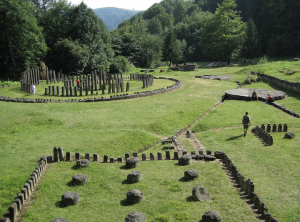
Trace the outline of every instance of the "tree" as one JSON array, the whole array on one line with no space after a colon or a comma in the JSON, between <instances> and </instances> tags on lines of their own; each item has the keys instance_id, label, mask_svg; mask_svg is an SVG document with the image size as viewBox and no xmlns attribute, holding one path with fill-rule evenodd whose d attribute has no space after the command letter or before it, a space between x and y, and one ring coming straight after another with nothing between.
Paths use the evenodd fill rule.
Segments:
<instances>
[{"instance_id":1,"label":"tree","mask_svg":"<svg viewBox=\"0 0 300 222\"><path fill-rule=\"evenodd\" d=\"M89 50L87 46L83 44L80 44L78 40L73 41L70 39L63 39L65 40L58 41L54 46L54 47L51 60L53 63L51 68L56 69L54 70L58 70L62 69L65 74L78 74L76 73L82 74L85 68L88 64L89 58Z\"/></svg>"},{"instance_id":2,"label":"tree","mask_svg":"<svg viewBox=\"0 0 300 222\"><path fill-rule=\"evenodd\" d=\"M174 14L175 24L179 23L186 15L186 13L187 9L184 1L182 0L180 0L177 5L175 9L174 10Z\"/></svg>"},{"instance_id":3,"label":"tree","mask_svg":"<svg viewBox=\"0 0 300 222\"><path fill-rule=\"evenodd\" d=\"M121 73L128 72L130 70L130 66L129 62L127 58L123 56L116 56L113 61L114 62L110 65L110 69L109 72L112 73Z\"/></svg>"},{"instance_id":4,"label":"tree","mask_svg":"<svg viewBox=\"0 0 300 222\"><path fill-rule=\"evenodd\" d=\"M161 37L154 35L147 34L143 39L142 45L141 49L142 47L141 57L140 55L141 60L140 64L142 64L142 67L147 67L147 68L156 66L160 63L162 55L162 51L163 41Z\"/></svg>"},{"instance_id":5,"label":"tree","mask_svg":"<svg viewBox=\"0 0 300 222\"><path fill-rule=\"evenodd\" d=\"M41 30L38 26L34 13L35 8L32 3L29 3L25 0L2 0L0 3L0 26L2 27L0 33L0 71L2 74L2 78L8 78L16 80L20 77L22 72L26 71L31 68L38 67L42 57L46 54L47 49Z\"/></svg>"},{"instance_id":6,"label":"tree","mask_svg":"<svg viewBox=\"0 0 300 222\"><path fill-rule=\"evenodd\" d=\"M157 17L154 17L149 21L148 26L148 31L152 34L160 34L162 31L162 25L160 21Z\"/></svg>"},{"instance_id":7,"label":"tree","mask_svg":"<svg viewBox=\"0 0 300 222\"><path fill-rule=\"evenodd\" d=\"M225 0L217 9L212 19L207 22L204 28L204 32L201 39L201 45L203 46L205 54L213 59L221 60L225 60L229 64L232 57L238 55L244 40L245 33L244 29L245 23L241 21L241 18L235 10L236 5L234 0Z\"/></svg>"},{"instance_id":8,"label":"tree","mask_svg":"<svg viewBox=\"0 0 300 222\"><path fill-rule=\"evenodd\" d=\"M253 18L250 18L247 23L246 30L245 42L244 43L241 52L241 56L251 59L252 59L256 56L258 56L257 37L257 31L254 23L252 19Z\"/></svg>"}]
</instances>

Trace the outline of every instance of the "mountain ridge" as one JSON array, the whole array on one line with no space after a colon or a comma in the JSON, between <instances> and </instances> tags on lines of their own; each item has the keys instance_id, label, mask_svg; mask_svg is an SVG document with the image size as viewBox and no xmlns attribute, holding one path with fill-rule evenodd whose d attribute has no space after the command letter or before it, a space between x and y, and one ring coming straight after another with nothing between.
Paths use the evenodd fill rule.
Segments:
<instances>
[{"instance_id":1,"label":"mountain ridge","mask_svg":"<svg viewBox=\"0 0 300 222\"><path fill-rule=\"evenodd\" d=\"M111 30L116 29L118 26L118 24L125 20L126 20L138 13L143 11L135 10L125 9L114 7L103 7L105 8L101 8L93 9L93 10L98 17L102 19L104 23L110 31Z\"/></svg>"}]
</instances>

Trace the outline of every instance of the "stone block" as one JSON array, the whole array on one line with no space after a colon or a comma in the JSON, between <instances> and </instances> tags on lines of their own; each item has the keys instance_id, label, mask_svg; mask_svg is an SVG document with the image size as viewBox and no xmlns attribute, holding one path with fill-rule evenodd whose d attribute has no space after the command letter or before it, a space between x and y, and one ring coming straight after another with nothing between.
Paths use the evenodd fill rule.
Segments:
<instances>
[{"instance_id":1,"label":"stone block","mask_svg":"<svg viewBox=\"0 0 300 222\"><path fill-rule=\"evenodd\" d=\"M199 173L200 174L198 170L194 169L189 169L191 170L188 170L184 172L184 176L185 180L190 181L190 180L194 180L194 179L199 177Z\"/></svg>"},{"instance_id":2,"label":"stone block","mask_svg":"<svg viewBox=\"0 0 300 222\"><path fill-rule=\"evenodd\" d=\"M223 219L219 213L215 211L208 211L203 214L201 222L222 222Z\"/></svg>"},{"instance_id":3,"label":"stone block","mask_svg":"<svg viewBox=\"0 0 300 222\"><path fill-rule=\"evenodd\" d=\"M79 194L74 192L68 191L69 192L65 192L62 196L62 200L61 202L62 204L67 206L72 205L77 205L79 203L80 199L80 198Z\"/></svg>"},{"instance_id":4,"label":"stone block","mask_svg":"<svg viewBox=\"0 0 300 222\"><path fill-rule=\"evenodd\" d=\"M204 201L210 198L210 194L209 193L206 189L205 187L201 186L197 186L193 188L192 192L192 196L195 201Z\"/></svg>"},{"instance_id":5,"label":"stone block","mask_svg":"<svg viewBox=\"0 0 300 222\"><path fill-rule=\"evenodd\" d=\"M146 219L145 214L144 214L141 212L134 211L136 212L133 212L127 215L125 219L125 222L146 222Z\"/></svg>"},{"instance_id":6,"label":"stone block","mask_svg":"<svg viewBox=\"0 0 300 222\"><path fill-rule=\"evenodd\" d=\"M127 202L133 204L139 203L143 201L144 199L144 194L138 190L129 190L127 193Z\"/></svg>"},{"instance_id":7,"label":"stone block","mask_svg":"<svg viewBox=\"0 0 300 222\"><path fill-rule=\"evenodd\" d=\"M140 171L132 171L131 173L127 175L127 181L130 183L136 183L142 180L142 172Z\"/></svg>"},{"instance_id":8,"label":"stone block","mask_svg":"<svg viewBox=\"0 0 300 222\"><path fill-rule=\"evenodd\" d=\"M135 157L130 157L126 159L126 168L130 168L129 169L138 167L139 165L139 158Z\"/></svg>"},{"instance_id":9,"label":"stone block","mask_svg":"<svg viewBox=\"0 0 300 222\"><path fill-rule=\"evenodd\" d=\"M183 165L188 165L192 164L192 156L187 154L179 158L178 163L180 165L185 166Z\"/></svg>"},{"instance_id":10,"label":"stone block","mask_svg":"<svg viewBox=\"0 0 300 222\"><path fill-rule=\"evenodd\" d=\"M77 166L81 168L84 167L89 167L90 165L90 161L85 159L81 159L83 160L78 160L77 162Z\"/></svg>"},{"instance_id":11,"label":"stone block","mask_svg":"<svg viewBox=\"0 0 300 222\"><path fill-rule=\"evenodd\" d=\"M86 175L79 174L77 175L72 176L72 183L75 185L85 185L83 184L87 183L88 178L87 177Z\"/></svg>"}]
</instances>

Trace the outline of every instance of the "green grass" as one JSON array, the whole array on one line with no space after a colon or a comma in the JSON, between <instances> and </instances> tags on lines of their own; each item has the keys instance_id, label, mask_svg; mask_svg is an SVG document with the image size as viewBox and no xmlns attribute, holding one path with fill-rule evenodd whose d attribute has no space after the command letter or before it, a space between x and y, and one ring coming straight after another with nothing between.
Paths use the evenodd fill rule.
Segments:
<instances>
[{"instance_id":1,"label":"green grass","mask_svg":"<svg viewBox=\"0 0 300 222\"><path fill-rule=\"evenodd\" d=\"M51 155L54 146L60 146L65 151L76 152L104 155L111 157L124 157L125 153L137 152L149 147L144 151L149 158L149 153L163 152L161 143L155 144L159 140L173 135L179 130L191 124L216 103L227 90L236 88L236 82L245 79L245 66L230 66L217 68L201 68L194 72L167 72L159 73L159 68L152 74L156 76L171 77L183 81L184 87L170 93L136 99L94 103L58 103L36 104L0 102L1 113L0 144L0 213L3 214L19 192L35 168L40 157L44 155ZM299 163L299 126L300 120L261 102L227 101L222 105L214 109L197 123L192 128L205 147L213 151L224 150L246 177L250 177L255 182L255 189L259 194L272 215L281 221L299 221L299 185L300 179L298 175ZM192 204L185 199L191 192L191 188L186 188L185 183L178 181L183 175L174 164L168 165L171 161L142 163L139 169L146 175L159 174L153 178L160 178L157 189L161 190L164 186L170 195L176 194L175 206L171 199L163 198L163 204L148 207L149 195L146 195L145 203L135 206L147 215L150 221L200 221L202 213L214 206L227 222L239 217L239 221L253 221L246 218L251 208L241 201L235 191L228 183L225 173L215 163L203 164L205 173L222 178L226 191L233 195L224 195L224 188L213 185L213 179L203 180L214 193L212 200L205 207L197 206L197 219ZM55 207L55 202L60 201L61 191L66 187L66 183L70 181L74 163L58 163L53 165L41 184L34 203L26 215L24 221L40 221L33 218L49 218L39 207L44 205L56 212L55 218L70 210L77 213L69 213L73 218L68 218L71 222L99 212L115 212L112 218L119 216L122 221L129 212L136 210L128 206L122 206L120 201L125 199L124 194L131 185L120 184L129 172L117 164L92 164L89 173L93 186L98 186L99 192L107 189L104 180L110 173L117 179L107 182L114 188L125 189L117 198L108 195L113 191L107 191L107 203L90 200L92 189L88 190L90 184L80 188L75 188L89 193L78 206L67 208ZM241 118L247 110L252 118L252 125L287 123L291 131L296 133L296 140L282 140L283 133L274 134L274 146L270 147L264 145L250 133L246 138L242 137ZM263 88L278 89L286 92L290 98L277 102L300 114L299 95L264 83L256 83L245 87L250 88ZM56 97L46 97L34 96L20 91L19 87L0 88L0 96L6 96L24 98L42 98L63 99ZM218 81L195 78L195 76L204 74L223 75L232 75L232 79L228 81ZM155 81L152 89L164 87L171 83L166 80ZM142 183L148 189L153 185L153 181L144 179ZM99 178L102 182L93 182L94 173L104 176ZM49 195L49 191L58 184L63 187ZM172 170L172 173L159 173L160 167ZM190 151L193 147L184 141ZM238 208L231 207L231 204L238 205ZM270 63L270 73L274 63ZM171 208L181 208L175 212ZM43 93L44 86L39 90ZM57 172L62 173L61 178Z\"/></svg>"},{"instance_id":2,"label":"green grass","mask_svg":"<svg viewBox=\"0 0 300 222\"><path fill-rule=\"evenodd\" d=\"M38 221L40 217L45 221L49 221L57 217L64 217L71 221L82 221L82 218L89 218L89 221L123 221L128 214L134 211L142 211L146 216L147 221L199 221L205 211L212 209L217 210L223 217L223 221L256 221L255 217L248 206L244 202L237 194L218 162L209 162L205 163L201 161L189 166L180 166L176 165L177 161L148 161L146 162L140 162L140 166L135 169L125 169L124 164L106 164L92 163L91 167L83 169L72 169L75 163L56 163L52 165L45 178L40 186L33 203L27 211L23 221ZM62 207L60 204L62 194L67 191L71 191L79 193L80 197L80 203L75 206ZM194 202L191 197L193 186L202 185L209 191L211 198L204 202ZM137 189L144 193L145 198L142 203L132 205L127 203L126 198L126 193L132 189ZM72 176L77 174L86 174L88 177L88 183L83 186L69 186ZM142 172L143 178L141 182L134 184L127 184L126 180L127 176L133 170L138 170ZM200 172L200 177L192 181L187 182L183 179L184 171L189 169L198 169ZM228 199L231 200L229 204Z\"/></svg>"}]
</instances>

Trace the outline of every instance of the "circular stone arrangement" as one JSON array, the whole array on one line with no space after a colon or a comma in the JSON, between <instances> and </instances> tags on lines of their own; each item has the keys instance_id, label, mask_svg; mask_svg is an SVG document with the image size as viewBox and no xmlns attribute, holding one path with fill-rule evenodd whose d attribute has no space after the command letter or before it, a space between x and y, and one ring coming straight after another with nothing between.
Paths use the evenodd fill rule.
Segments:
<instances>
[{"instance_id":1,"label":"circular stone arrangement","mask_svg":"<svg viewBox=\"0 0 300 222\"><path fill-rule=\"evenodd\" d=\"M251 100L252 94L254 90L254 89L244 88L237 88L239 89L235 89L227 90L225 93L226 99L245 100ZM284 99L287 97L287 94L282 91L265 89L256 89L255 90L257 93L259 101L260 100L265 100L269 93L274 99L276 100L274 101Z\"/></svg>"}]
</instances>

